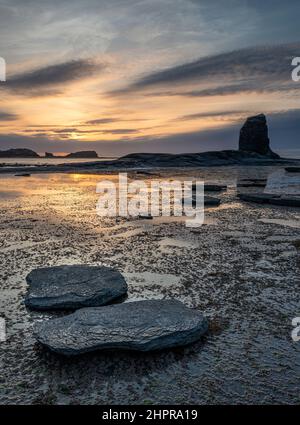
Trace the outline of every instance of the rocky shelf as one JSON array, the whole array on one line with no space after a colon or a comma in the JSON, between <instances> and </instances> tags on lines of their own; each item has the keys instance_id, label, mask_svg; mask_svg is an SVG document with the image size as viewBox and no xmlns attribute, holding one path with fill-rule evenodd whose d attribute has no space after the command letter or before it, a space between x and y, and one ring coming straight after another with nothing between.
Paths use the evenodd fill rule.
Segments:
<instances>
[{"instance_id":1,"label":"rocky shelf","mask_svg":"<svg viewBox=\"0 0 300 425\"><path fill-rule=\"evenodd\" d=\"M294 207L300 207L300 196L294 196L280 195L260 193L253 193L249 194L243 193L238 194L238 196L241 200L260 204L268 204L281 206Z\"/></svg>"}]
</instances>

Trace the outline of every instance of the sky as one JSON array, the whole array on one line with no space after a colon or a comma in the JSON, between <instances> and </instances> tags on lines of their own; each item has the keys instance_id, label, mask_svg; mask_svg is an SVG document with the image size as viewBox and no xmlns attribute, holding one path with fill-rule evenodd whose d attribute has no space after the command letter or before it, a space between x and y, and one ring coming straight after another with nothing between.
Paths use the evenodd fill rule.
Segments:
<instances>
[{"instance_id":1,"label":"sky","mask_svg":"<svg viewBox=\"0 0 300 425\"><path fill-rule=\"evenodd\" d=\"M0 149L27 147L40 153L49 152L61 153L82 150L96 150L98 154L118 156L133 152L199 152L207 150L237 149L239 130L246 117L262 113L267 115L272 150L294 152L299 149L300 121L299 83L292 80L292 58L300 56L300 39L298 18L300 14L300 0L258 0L51 0L0 0L0 56L5 59L7 66L6 82L0 82Z\"/></svg>"}]
</instances>

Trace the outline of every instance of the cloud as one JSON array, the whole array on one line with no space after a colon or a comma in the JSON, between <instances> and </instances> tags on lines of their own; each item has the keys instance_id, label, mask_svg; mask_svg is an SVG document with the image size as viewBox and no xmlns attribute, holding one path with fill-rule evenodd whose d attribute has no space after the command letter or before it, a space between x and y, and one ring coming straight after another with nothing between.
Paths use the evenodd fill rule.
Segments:
<instances>
[{"instance_id":1,"label":"cloud","mask_svg":"<svg viewBox=\"0 0 300 425\"><path fill-rule=\"evenodd\" d=\"M139 130L135 129L109 129L105 130L102 130L101 133L106 134L130 134L139 132Z\"/></svg>"},{"instance_id":2,"label":"cloud","mask_svg":"<svg viewBox=\"0 0 300 425\"><path fill-rule=\"evenodd\" d=\"M54 137L67 138L72 139L74 136L74 134L88 135L92 134L93 135L104 135L106 134L117 135L137 134L141 131L138 129L122 129L124 128L117 129L85 130L79 128L73 127L69 127L65 128L60 128L62 129L52 128L42 129L37 131L36 129L26 129L21 132L26 133L33 135L39 136L46 136L52 139Z\"/></svg>"},{"instance_id":3,"label":"cloud","mask_svg":"<svg viewBox=\"0 0 300 425\"><path fill-rule=\"evenodd\" d=\"M61 89L60 88L71 82L89 77L100 71L104 68L104 64L97 64L91 60L79 59L59 64L51 65L12 76L6 82L2 84L3 88L20 93L37 95L37 96L60 93Z\"/></svg>"},{"instance_id":4,"label":"cloud","mask_svg":"<svg viewBox=\"0 0 300 425\"><path fill-rule=\"evenodd\" d=\"M234 116L239 117L243 116L248 113L247 111L235 110L231 110L229 111L225 111L205 112L197 113L185 115L175 118L174 121L184 121L195 120L203 118L220 118L222 119L226 117L230 117Z\"/></svg>"},{"instance_id":5,"label":"cloud","mask_svg":"<svg viewBox=\"0 0 300 425\"><path fill-rule=\"evenodd\" d=\"M67 133L78 132L77 128L73 127L71 129L71 127L69 128L58 129L50 130L53 132L58 134L63 133Z\"/></svg>"},{"instance_id":6,"label":"cloud","mask_svg":"<svg viewBox=\"0 0 300 425\"><path fill-rule=\"evenodd\" d=\"M133 122L145 121L149 121L149 119L145 118L135 118L137 117L131 118L117 117L111 118L113 117L109 117L105 118L102 118L90 120L85 122L84 124L87 125L97 125L114 123L119 122L130 122L135 121Z\"/></svg>"},{"instance_id":7,"label":"cloud","mask_svg":"<svg viewBox=\"0 0 300 425\"><path fill-rule=\"evenodd\" d=\"M119 121L118 119L114 118L99 118L101 119L96 119L90 120L85 122L85 124L90 125L95 125L102 124L113 123Z\"/></svg>"},{"instance_id":8,"label":"cloud","mask_svg":"<svg viewBox=\"0 0 300 425\"><path fill-rule=\"evenodd\" d=\"M263 46L246 48L203 58L194 61L151 73L138 79L130 85L111 94L118 95L134 93L156 88L171 88L170 92L162 92L162 95L172 95L172 90L179 87L190 88L193 84L193 89L186 92L175 92L176 95L197 96L208 96L232 94L247 91L277 91L296 88L291 78L292 67L291 62L293 57L297 56L300 50L300 42L271 46ZM197 85L202 85L198 90ZM151 93L156 95L160 93Z\"/></svg>"},{"instance_id":9,"label":"cloud","mask_svg":"<svg viewBox=\"0 0 300 425\"><path fill-rule=\"evenodd\" d=\"M62 128L64 129L60 129L50 130L54 133L59 134L67 134L71 133L86 134L92 133L93 134L130 134L139 132L139 130L135 129L111 129L91 130L83 130L76 128Z\"/></svg>"},{"instance_id":10,"label":"cloud","mask_svg":"<svg viewBox=\"0 0 300 425\"><path fill-rule=\"evenodd\" d=\"M0 121L13 121L18 119L18 115L12 113L8 113L3 111L0 111Z\"/></svg>"},{"instance_id":11,"label":"cloud","mask_svg":"<svg viewBox=\"0 0 300 425\"><path fill-rule=\"evenodd\" d=\"M295 83L291 82L287 84L281 84L277 82L266 82L263 80L250 83L252 82L247 83L231 85L222 85L217 87L204 89L200 90L195 90L180 92L171 92L163 94L158 93L155 95L162 96L172 96L195 97L205 97L222 96L238 94L257 93L263 93L284 92L298 90L300 89L300 85L296 85Z\"/></svg>"}]
</instances>

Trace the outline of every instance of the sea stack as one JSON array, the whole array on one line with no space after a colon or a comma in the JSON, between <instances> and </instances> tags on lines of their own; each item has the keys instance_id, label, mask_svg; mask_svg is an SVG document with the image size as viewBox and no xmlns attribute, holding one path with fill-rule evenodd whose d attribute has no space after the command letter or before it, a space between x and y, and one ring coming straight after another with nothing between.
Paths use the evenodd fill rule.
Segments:
<instances>
[{"instance_id":1,"label":"sea stack","mask_svg":"<svg viewBox=\"0 0 300 425\"><path fill-rule=\"evenodd\" d=\"M273 158L280 158L278 154L274 153L270 148L270 141L268 135L268 129L266 117L264 114L259 114L261 115L253 116L248 118L243 126L240 131L239 146L239 151L255 153Z\"/></svg>"}]
</instances>

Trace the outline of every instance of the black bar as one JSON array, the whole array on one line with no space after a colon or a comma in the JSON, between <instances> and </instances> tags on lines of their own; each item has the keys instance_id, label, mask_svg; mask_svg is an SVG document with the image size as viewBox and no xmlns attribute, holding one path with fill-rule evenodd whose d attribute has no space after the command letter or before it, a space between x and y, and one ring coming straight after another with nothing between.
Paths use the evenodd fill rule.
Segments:
<instances>
[{"instance_id":1,"label":"black bar","mask_svg":"<svg viewBox=\"0 0 300 425\"><path fill-rule=\"evenodd\" d=\"M206 422L209 423L214 420L218 420L222 423L228 420L230 424L248 420L258 420L262 421L277 420L291 420L296 418L300 418L300 406L187 406L181 406L177 405L171 406L156 405L142 406L129 405L107 406L45 406L38 405L34 406L0 406L0 419L3 424L5 419L9 420L14 419L23 421L27 419L35 421L40 424L47 420L82 420L85 425L92 423L98 424L113 423L131 423L135 424L142 423L191 423L198 424Z\"/></svg>"}]
</instances>

